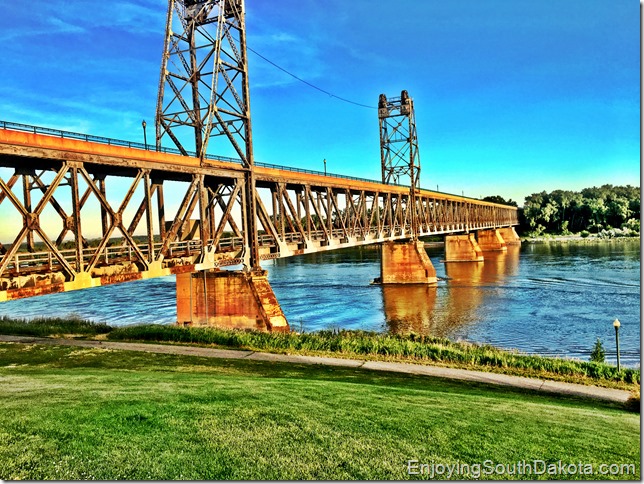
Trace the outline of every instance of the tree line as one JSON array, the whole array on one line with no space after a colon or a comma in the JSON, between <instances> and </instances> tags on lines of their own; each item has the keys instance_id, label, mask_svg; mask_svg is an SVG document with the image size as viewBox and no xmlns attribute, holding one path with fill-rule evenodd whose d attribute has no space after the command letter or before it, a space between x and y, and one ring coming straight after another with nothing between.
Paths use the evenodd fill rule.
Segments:
<instances>
[{"instance_id":1,"label":"tree line","mask_svg":"<svg viewBox=\"0 0 644 484\"><path fill-rule=\"evenodd\" d=\"M524 206L519 209L520 232L527 235L540 235L545 233L566 235L574 233L605 233L609 231L621 231L625 235L640 231L640 206L641 192L640 187L627 186L615 186L607 184L600 187L585 188L580 191L558 190L547 192L533 193L525 198ZM512 200L505 201L499 196L485 197L485 200L517 206Z\"/></svg>"}]
</instances>

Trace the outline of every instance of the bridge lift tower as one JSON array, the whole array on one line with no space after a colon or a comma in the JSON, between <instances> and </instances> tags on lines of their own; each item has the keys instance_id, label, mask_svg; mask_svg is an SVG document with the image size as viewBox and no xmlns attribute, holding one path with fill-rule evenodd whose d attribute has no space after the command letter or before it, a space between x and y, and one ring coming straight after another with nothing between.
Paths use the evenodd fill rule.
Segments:
<instances>
[{"instance_id":1,"label":"bridge lift tower","mask_svg":"<svg viewBox=\"0 0 644 484\"><path fill-rule=\"evenodd\" d=\"M416 201L417 194L420 189L420 162L413 100L406 90L402 90L400 97L389 98L384 94L379 95L378 111L380 130L380 139L382 174L382 181L386 184L401 184L408 180L410 188L409 205L415 209L411 211L411 225L412 239L416 239L418 235L418 213Z\"/></svg>"},{"instance_id":2,"label":"bridge lift tower","mask_svg":"<svg viewBox=\"0 0 644 484\"><path fill-rule=\"evenodd\" d=\"M250 105L244 0L168 0L168 8L165 39L158 94L156 121L156 144L158 150L166 134L185 157L193 146L197 157L204 161L210 138L220 137L228 141L227 146L233 156L238 157L246 170L244 195L246 201L242 216L246 236L244 262L246 270L260 270L259 247L256 225L256 200ZM200 199L202 213L208 200ZM201 180L200 193L206 193ZM222 152L222 145L217 146L218 151Z\"/></svg>"},{"instance_id":3,"label":"bridge lift tower","mask_svg":"<svg viewBox=\"0 0 644 484\"><path fill-rule=\"evenodd\" d=\"M409 181L409 196L407 200L405 213L409 214L403 228L403 234L411 240L383 243L381 251L381 284L413 283L418 284L433 284L437 282L436 272L424 248L424 243L419 240L420 229L419 224L419 204L422 200L420 194L420 162L413 101L406 90L402 90L400 97L389 98L384 94L379 95L378 111L380 130L380 138L382 173L382 181L386 184L402 184ZM406 230L409 222L410 229Z\"/></svg>"}]
</instances>

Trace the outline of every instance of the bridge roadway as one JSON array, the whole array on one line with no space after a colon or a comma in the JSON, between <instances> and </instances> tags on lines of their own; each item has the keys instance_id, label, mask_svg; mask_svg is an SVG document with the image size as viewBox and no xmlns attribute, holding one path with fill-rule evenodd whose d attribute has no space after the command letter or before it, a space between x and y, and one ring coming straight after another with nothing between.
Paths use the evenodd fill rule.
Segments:
<instances>
[{"instance_id":1,"label":"bridge roadway","mask_svg":"<svg viewBox=\"0 0 644 484\"><path fill-rule=\"evenodd\" d=\"M0 121L0 234L8 244L0 249L0 301L164 275L189 273L244 263L247 259L244 182L245 169L237 161L221 157L201 160L138 144ZM369 180L257 163L255 167L257 239L262 260L371 244L410 239L411 226L410 187L385 184ZM516 208L428 190L416 191L416 208L419 236L455 234L517 225ZM165 198L170 194L175 203L166 205Z\"/></svg>"}]
</instances>

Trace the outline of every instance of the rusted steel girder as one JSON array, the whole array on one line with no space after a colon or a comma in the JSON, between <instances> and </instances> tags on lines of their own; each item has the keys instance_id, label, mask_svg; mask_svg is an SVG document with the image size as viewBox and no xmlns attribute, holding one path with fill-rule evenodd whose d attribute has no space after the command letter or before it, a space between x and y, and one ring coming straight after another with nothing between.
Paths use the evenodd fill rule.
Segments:
<instances>
[{"instance_id":1,"label":"rusted steel girder","mask_svg":"<svg viewBox=\"0 0 644 484\"><path fill-rule=\"evenodd\" d=\"M250 218L248 171L237 163L185 157L163 153L0 129L0 226L11 231L0 254L0 299L10 299L130 280L227 266L244 263L249 236L257 238L258 261L340 248L412 238L410 190L406 187L258 166L253 169L256 210ZM424 190L416 192L417 235L449 234L517 225L517 208ZM167 206L165 194L169 188L176 203ZM34 235L34 252L28 252L28 234ZM251 235L244 219L253 221L256 228ZM24 187L30 190L29 204L25 202Z\"/></svg>"}]
</instances>

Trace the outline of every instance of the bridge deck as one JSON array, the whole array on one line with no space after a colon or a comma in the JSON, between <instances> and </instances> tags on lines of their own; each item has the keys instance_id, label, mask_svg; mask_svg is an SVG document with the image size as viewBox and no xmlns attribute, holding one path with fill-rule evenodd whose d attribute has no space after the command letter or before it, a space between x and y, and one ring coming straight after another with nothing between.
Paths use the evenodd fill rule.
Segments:
<instances>
[{"instance_id":1,"label":"bridge deck","mask_svg":"<svg viewBox=\"0 0 644 484\"><path fill-rule=\"evenodd\" d=\"M245 258L244 181L245 169L233 159L204 159L147 149L142 145L78 135L51 130L46 134L0 128L0 186L0 235L11 242L0 250L0 300L183 272L240 264ZM370 180L261 164L254 166L257 199L256 218L260 256L262 260L410 238L410 187L384 184ZM456 233L518 224L516 208L428 190L420 190L415 194L420 236ZM165 196L176 200L176 209L165 203ZM124 194L123 185L130 185Z\"/></svg>"}]
</instances>

